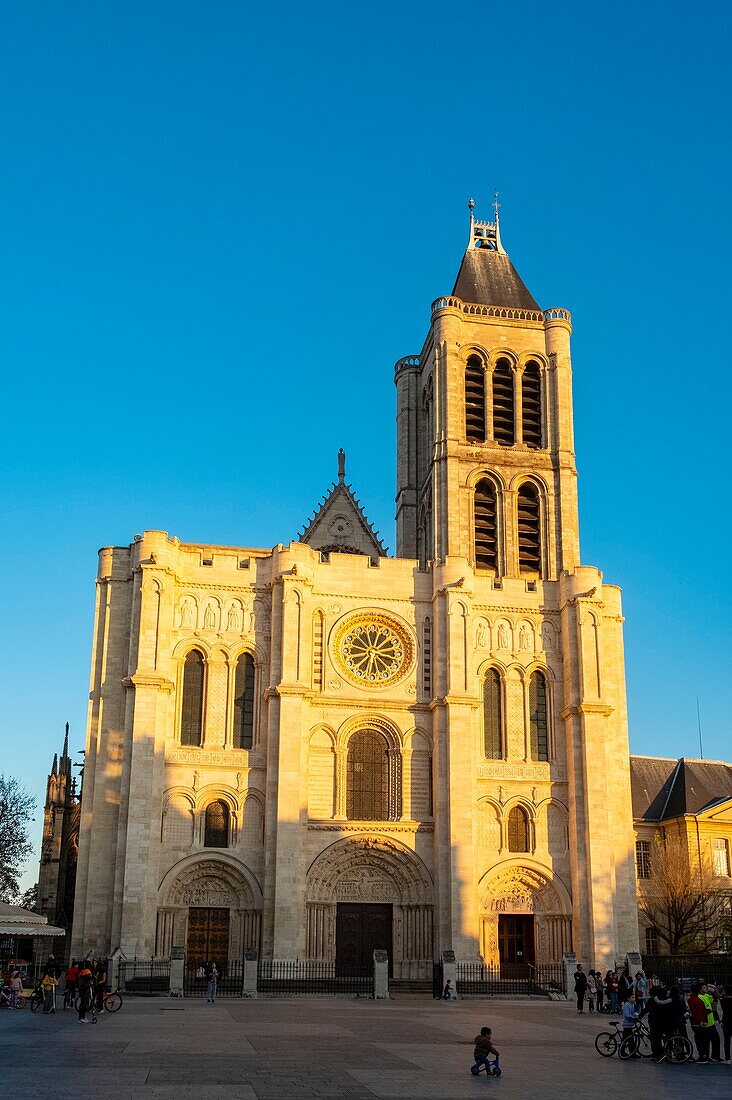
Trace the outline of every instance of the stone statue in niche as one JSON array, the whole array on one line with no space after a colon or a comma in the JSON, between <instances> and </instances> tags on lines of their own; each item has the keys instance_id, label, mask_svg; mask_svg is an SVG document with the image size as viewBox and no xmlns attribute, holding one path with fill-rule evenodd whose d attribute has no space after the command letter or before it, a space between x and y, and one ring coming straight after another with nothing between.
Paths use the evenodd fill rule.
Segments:
<instances>
[{"instance_id":1,"label":"stone statue in niche","mask_svg":"<svg viewBox=\"0 0 732 1100\"><path fill-rule=\"evenodd\" d=\"M477 623L476 634L476 649L485 649L488 645L488 632L487 623L482 619Z\"/></svg>"},{"instance_id":2,"label":"stone statue in niche","mask_svg":"<svg viewBox=\"0 0 732 1100\"><path fill-rule=\"evenodd\" d=\"M180 625L181 629L193 629L195 622L195 604L193 600L190 596L186 596L181 600L180 607Z\"/></svg>"},{"instance_id":3,"label":"stone statue in niche","mask_svg":"<svg viewBox=\"0 0 732 1100\"><path fill-rule=\"evenodd\" d=\"M532 633L529 628L525 623L522 622L519 633L519 648L523 651L530 651L532 647Z\"/></svg>"},{"instance_id":4,"label":"stone statue in niche","mask_svg":"<svg viewBox=\"0 0 732 1100\"><path fill-rule=\"evenodd\" d=\"M544 623L541 629L541 634L544 648L547 652L553 650L553 645L552 628L546 623Z\"/></svg>"},{"instance_id":5,"label":"stone statue in niche","mask_svg":"<svg viewBox=\"0 0 732 1100\"><path fill-rule=\"evenodd\" d=\"M204 629L215 629L216 625L216 617L213 605L209 602L205 608L203 624Z\"/></svg>"},{"instance_id":6,"label":"stone statue in niche","mask_svg":"<svg viewBox=\"0 0 732 1100\"><path fill-rule=\"evenodd\" d=\"M505 623L499 623L497 636L498 646L498 650L508 650L510 647L510 643L508 629Z\"/></svg>"},{"instance_id":7,"label":"stone statue in niche","mask_svg":"<svg viewBox=\"0 0 732 1100\"><path fill-rule=\"evenodd\" d=\"M242 614L240 605L235 602L230 607L228 615L227 628L229 631L240 632L242 628Z\"/></svg>"}]
</instances>

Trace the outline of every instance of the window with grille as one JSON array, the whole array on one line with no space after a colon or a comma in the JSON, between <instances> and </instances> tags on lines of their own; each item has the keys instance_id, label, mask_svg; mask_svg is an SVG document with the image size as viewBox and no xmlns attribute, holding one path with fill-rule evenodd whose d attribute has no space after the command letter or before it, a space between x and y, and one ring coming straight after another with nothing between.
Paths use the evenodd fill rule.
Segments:
<instances>
[{"instance_id":1,"label":"window with grille","mask_svg":"<svg viewBox=\"0 0 732 1100\"><path fill-rule=\"evenodd\" d=\"M354 734L349 741L347 761L347 818L354 820L385 820L389 819L388 804L388 746L385 738L376 731L366 730Z\"/></svg>"},{"instance_id":2,"label":"window with grille","mask_svg":"<svg viewBox=\"0 0 732 1100\"><path fill-rule=\"evenodd\" d=\"M206 807L205 818L204 846L221 848L228 847L229 833L229 809L226 803L220 800L211 803Z\"/></svg>"},{"instance_id":3,"label":"window with grille","mask_svg":"<svg viewBox=\"0 0 732 1100\"><path fill-rule=\"evenodd\" d=\"M714 868L716 876L730 877L730 861L729 844L727 840L723 838L715 838L712 843Z\"/></svg>"},{"instance_id":4,"label":"window with grille","mask_svg":"<svg viewBox=\"0 0 732 1100\"><path fill-rule=\"evenodd\" d=\"M540 503L538 489L530 482L526 482L520 487L517 500L518 506L518 544L519 566L521 572L541 573Z\"/></svg>"},{"instance_id":5,"label":"window with grille","mask_svg":"<svg viewBox=\"0 0 732 1100\"><path fill-rule=\"evenodd\" d=\"M547 688L545 676L540 671L535 671L531 676L529 687L529 708L531 755L534 760L545 761L549 760L547 698Z\"/></svg>"},{"instance_id":6,"label":"window with grille","mask_svg":"<svg viewBox=\"0 0 732 1100\"><path fill-rule=\"evenodd\" d=\"M522 377L522 430L523 442L530 447L538 448L542 446L541 376L539 365L531 360L525 367Z\"/></svg>"},{"instance_id":7,"label":"window with grille","mask_svg":"<svg viewBox=\"0 0 732 1100\"><path fill-rule=\"evenodd\" d=\"M483 365L477 356L471 356L468 360L465 372L465 423L466 437L469 441L480 442L485 442L485 371Z\"/></svg>"},{"instance_id":8,"label":"window with grille","mask_svg":"<svg viewBox=\"0 0 732 1100\"><path fill-rule=\"evenodd\" d=\"M475 547L476 567L480 569L492 569L497 571L498 565L497 512L497 497L495 485L490 480L482 480L476 485L474 499Z\"/></svg>"},{"instance_id":9,"label":"window with grille","mask_svg":"<svg viewBox=\"0 0 732 1100\"><path fill-rule=\"evenodd\" d=\"M254 706L254 662L251 654L245 653L240 656L237 662L235 677L233 734L233 748L251 749L253 744Z\"/></svg>"},{"instance_id":10,"label":"window with grille","mask_svg":"<svg viewBox=\"0 0 732 1100\"><path fill-rule=\"evenodd\" d=\"M313 687L320 692L323 688L323 613L319 611L315 614L313 630Z\"/></svg>"},{"instance_id":11,"label":"window with grille","mask_svg":"<svg viewBox=\"0 0 732 1100\"><path fill-rule=\"evenodd\" d=\"M492 374L493 400L493 432L495 441L505 446L512 446L515 441L514 418L514 374L510 363L504 359L499 359Z\"/></svg>"},{"instance_id":12,"label":"window with grille","mask_svg":"<svg viewBox=\"0 0 732 1100\"><path fill-rule=\"evenodd\" d=\"M656 929L648 926L645 930L645 948L646 954L654 955L658 954L658 937Z\"/></svg>"},{"instance_id":13,"label":"window with grille","mask_svg":"<svg viewBox=\"0 0 732 1100\"><path fill-rule=\"evenodd\" d=\"M203 654L197 650L192 650L186 657L184 664L181 711L181 745L200 746L202 742L202 733L204 690L204 676L205 664Z\"/></svg>"},{"instance_id":14,"label":"window with grille","mask_svg":"<svg viewBox=\"0 0 732 1100\"><path fill-rule=\"evenodd\" d=\"M636 871L638 879L647 879L651 877L651 841L636 841Z\"/></svg>"},{"instance_id":15,"label":"window with grille","mask_svg":"<svg viewBox=\"0 0 732 1100\"><path fill-rule=\"evenodd\" d=\"M529 829L528 816L523 808L517 806L511 809L508 819L508 848L510 852L519 853L529 852Z\"/></svg>"},{"instance_id":16,"label":"window with grille","mask_svg":"<svg viewBox=\"0 0 732 1100\"><path fill-rule=\"evenodd\" d=\"M423 693L427 698L431 697L432 685L431 667L432 663L431 624L430 618L425 618L423 626Z\"/></svg>"},{"instance_id":17,"label":"window with grille","mask_svg":"<svg viewBox=\"0 0 732 1100\"><path fill-rule=\"evenodd\" d=\"M503 759L503 706L501 676L496 669L489 669L484 680L483 691L484 747L485 758L490 759Z\"/></svg>"}]
</instances>

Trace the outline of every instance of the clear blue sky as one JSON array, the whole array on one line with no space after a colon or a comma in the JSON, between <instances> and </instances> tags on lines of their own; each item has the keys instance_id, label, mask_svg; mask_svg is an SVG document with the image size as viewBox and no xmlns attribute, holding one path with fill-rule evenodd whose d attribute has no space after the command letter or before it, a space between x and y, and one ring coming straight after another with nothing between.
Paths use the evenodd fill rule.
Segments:
<instances>
[{"instance_id":1,"label":"clear blue sky","mask_svg":"<svg viewBox=\"0 0 732 1100\"><path fill-rule=\"evenodd\" d=\"M187 540L266 546L293 538L334 475L338 446L348 449L348 476L389 546L394 549L394 360L420 348L433 298L451 289L466 238L466 200L473 194L485 215L494 186L501 191L504 239L515 265L540 303L571 308L583 558L624 588L631 745L636 753L697 754L696 695L700 695L706 755L730 757L730 523L727 480L730 390L725 321L728 313L730 237L729 3L671 3L294 3L32 3L6 2L0 27L2 162L0 173L0 341L3 381L0 484L6 638L2 698L0 769L19 776L39 795L65 720L71 721L74 750L83 747L98 546L126 542L144 528L162 528Z\"/></svg>"}]
</instances>

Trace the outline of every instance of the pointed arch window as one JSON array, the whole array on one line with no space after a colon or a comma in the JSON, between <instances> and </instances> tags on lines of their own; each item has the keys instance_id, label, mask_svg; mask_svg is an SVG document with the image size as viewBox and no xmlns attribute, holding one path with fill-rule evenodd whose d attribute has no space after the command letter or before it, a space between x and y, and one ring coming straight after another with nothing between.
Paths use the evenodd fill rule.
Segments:
<instances>
[{"instance_id":1,"label":"pointed arch window","mask_svg":"<svg viewBox=\"0 0 732 1100\"><path fill-rule=\"evenodd\" d=\"M486 397L485 392L485 369L478 356L471 356L468 360L465 372L465 427L467 440L475 442L485 442L486 435L485 428Z\"/></svg>"},{"instance_id":2,"label":"pointed arch window","mask_svg":"<svg viewBox=\"0 0 732 1100\"><path fill-rule=\"evenodd\" d=\"M499 359L493 372L493 430L494 438L500 445L511 446L515 443L514 415L514 374L510 362L505 359Z\"/></svg>"},{"instance_id":3,"label":"pointed arch window","mask_svg":"<svg viewBox=\"0 0 732 1100\"><path fill-rule=\"evenodd\" d=\"M547 686L546 679L543 673L536 670L531 676L529 686L529 710L531 759L541 761L548 761L549 755L547 696Z\"/></svg>"},{"instance_id":4,"label":"pointed arch window","mask_svg":"<svg viewBox=\"0 0 732 1100\"><path fill-rule=\"evenodd\" d=\"M534 361L530 361L525 367L522 378L522 430L523 442L530 447L539 449L542 445L542 408L541 373L539 365Z\"/></svg>"},{"instance_id":5,"label":"pointed arch window","mask_svg":"<svg viewBox=\"0 0 732 1100\"><path fill-rule=\"evenodd\" d=\"M353 735L349 741L347 761L347 818L354 820L387 820L389 816L389 782L388 745L382 734L372 730L364 730Z\"/></svg>"},{"instance_id":6,"label":"pointed arch window","mask_svg":"<svg viewBox=\"0 0 732 1100\"><path fill-rule=\"evenodd\" d=\"M204 655L197 650L191 650L184 661L181 712L181 745L200 746L202 742L203 710L205 669Z\"/></svg>"},{"instance_id":7,"label":"pointed arch window","mask_svg":"<svg viewBox=\"0 0 732 1100\"><path fill-rule=\"evenodd\" d=\"M211 803L206 807L204 837L204 847L224 848L229 846L229 840L230 813L228 805L223 800L218 800Z\"/></svg>"},{"instance_id":8,"label":"pointed arch window","mask_svg":"<svg viewBox=\"0 0 732 1100\"><path fill-rule=\"evenodd\" d=\"M537 487L530 482L525 482L518 491L517 503L519 568L522 573L528 572L541 574L541 534L539 493Z\"/></svg>"},{"instance_id":9,"label":"pointed arch window","mask_svg":"<svg viewBox=\"0 0 732 1100\"><path fill-rule=\"evenodd\" d=\"M484 753L487 759L503 759L504 732L502 685L499 672L495 669L489 669L484 679L483 690Z\"/></svg>"},{"instance_id":10,"label":"pointed arch window","mask_svg":"<svg viewBox=\"0 0 732 1100\"><path fill-rule=\"evenodd\" d=\"M251 749L253 744L254 712L254 682L255 676L254 661L252 655L244 652L237 661L235 676L233 728L232 744L234 748L245 749Z\"/></svg>"},{"instance_id":11,"label":"pointed arch window","mask_svg":"<svg viewBox=\"0 0 732 1100\"><path fill-rule=\"evenodd\" d=\"M497 571L498 567L497 499L496 488L492 481L486 479L481 481L476 485L474 497L475 553L476 567L480 569L492 569Z\"/></svg>"},{"instance_id":12,"label":"pointed arch window","mask_svg":"<svg viewBox=\"0 0 732 1100\"><path fill-rule=\"evenodd\" d=\"M515 853L525 853L530 851L529 840L529 825L527 813L522 807L516 806L511 809L508 818L508 851Z\"/></svg>"}]
</instances>

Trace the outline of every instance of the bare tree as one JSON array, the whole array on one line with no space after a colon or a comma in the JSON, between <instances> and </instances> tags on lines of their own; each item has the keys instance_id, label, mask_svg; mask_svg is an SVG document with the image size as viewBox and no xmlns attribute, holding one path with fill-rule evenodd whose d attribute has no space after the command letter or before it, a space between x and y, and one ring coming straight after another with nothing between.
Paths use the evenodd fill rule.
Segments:
<instances>
[{"instance_id":1,"label":"bare tree","mask_svg":"<svg viewBox=\"0 0 732 1100\"><path fill-rule=\"evenodd\" d=\"M17 779L0 774L0 901L15 903L19 895L19 879L28 856L33 852L33 846L29 837L29 827L36 804L36 800L20 783Z\"/></svg>"},{"instance_id":2,"label":"bare tree","mask_svg":"<svg viewBox=\"0 0 732 1100\"><path fill-rule=\"evenodd\" d=\"M721 886L709 859L702 854L700 858L690 855L685 838L677 835L657 835L654 840L650 861L650 877L640 880L639 913L672 955L707 951L715 944L726 921L729 904L728 894Z\"/></svg>"}]
</instances>

